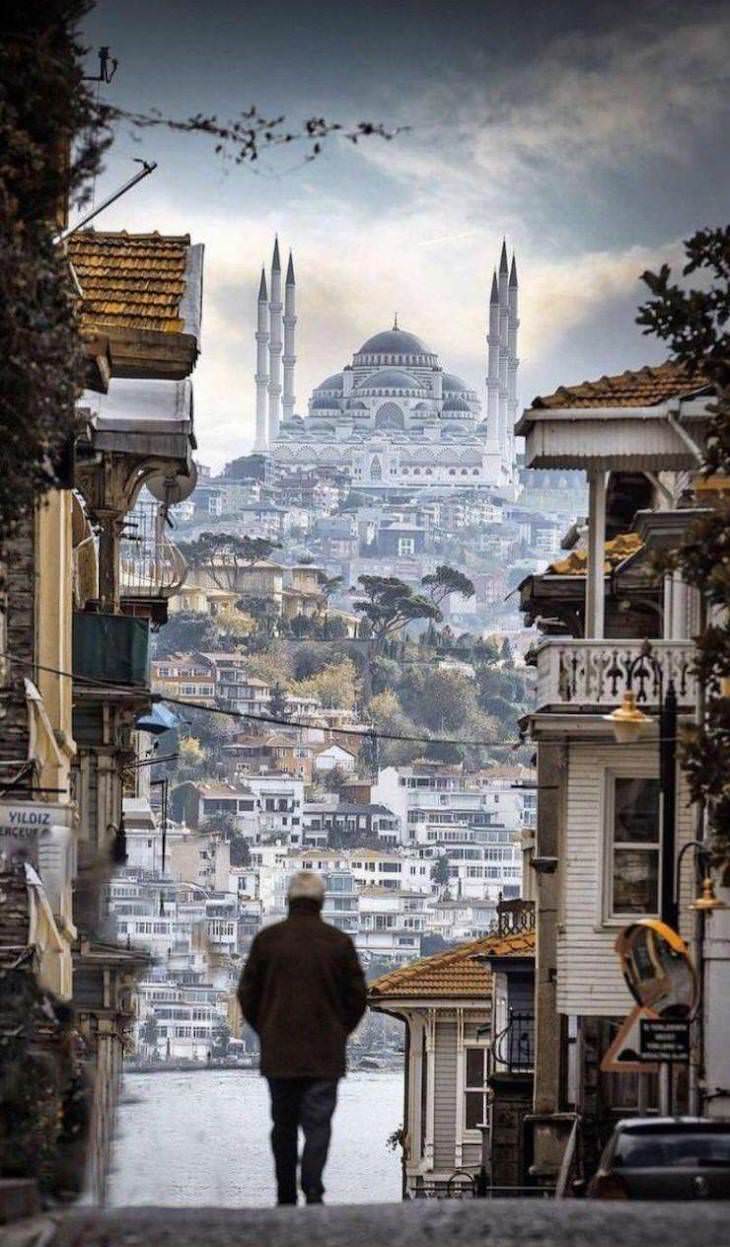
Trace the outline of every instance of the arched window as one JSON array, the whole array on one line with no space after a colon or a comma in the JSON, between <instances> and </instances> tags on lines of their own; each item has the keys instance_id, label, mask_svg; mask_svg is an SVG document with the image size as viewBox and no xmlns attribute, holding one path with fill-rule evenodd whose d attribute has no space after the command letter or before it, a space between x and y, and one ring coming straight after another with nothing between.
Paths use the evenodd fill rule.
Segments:
<instances>
[{"instance_id":1,"label":"arched window","mask_svg":"<svg viewBox=\"0 0 730 1247\"><path fill-rule=\"evenodd\" d=\"M379 459L376 455L371 461L370 470L370 475L371 479L376 480L382 479L382 466Z\"/></svg>"},{"instance_id":2,"label":"arched window","mask_svg":"<svg viewBox=\"0 0 730 1247\"><path fill-rule=\"evenodd\" d=\"M386 402L378 409L375 419L375 428L403 430L405 426L404 421L404 415L402 410L395 402Z\"/></svg>"}]
</instances>

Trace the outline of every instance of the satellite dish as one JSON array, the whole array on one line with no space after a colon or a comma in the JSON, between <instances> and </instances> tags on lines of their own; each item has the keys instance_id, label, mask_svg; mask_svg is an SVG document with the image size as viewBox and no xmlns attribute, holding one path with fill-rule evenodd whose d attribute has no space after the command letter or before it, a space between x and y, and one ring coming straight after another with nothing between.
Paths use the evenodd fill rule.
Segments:
<instances>
[{"instance_id":1,"label":"satellite dish","mask_svg":"<svg viewBox=\"0 0 730 1247\"><path fill-rule=\"evenodd\" d=\"M169 506L174 505L187 499L195 489L198 478L198 471L194 460L190 466L190 472L186 475L180 474L172 476L155 475L148 479L146 483L148 490L159 501Z\"/></svg>"}]
</instances>

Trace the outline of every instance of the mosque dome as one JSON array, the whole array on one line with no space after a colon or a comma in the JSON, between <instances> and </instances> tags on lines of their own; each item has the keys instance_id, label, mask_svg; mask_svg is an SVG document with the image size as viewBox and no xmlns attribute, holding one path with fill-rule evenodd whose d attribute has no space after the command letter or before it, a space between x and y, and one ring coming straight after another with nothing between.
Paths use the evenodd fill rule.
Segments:
<instances>
[{"instance_id":1,"label":"mosque dome","mask_svg":"<svg viewBox=\"0 0 730 1247\"><path fill-rule=\"evenodd\" d=\"M466 393L470 388L464 380L454 374L444 373L442 380L443 393L449 392Z\"/></svg>"},{"instance_id":2,"label":"mosque dome","mask_svg":"<svg viewBox=\"0 0 730 1247\"><path fill-rule=\"evenodd\" d=\"M339 372L328 377L316 387L316 392L320 391L331 390L342 391L344 386L343 373Z\"/></svg>"},{"instance_id":3,"label":"mosque dome","mask_svg":"<svg viewBox=\"0 0 730 1247\"><path fill-rule=\"evenodd\" d=\"M443 408L443 412L464 412L469 413L470 409L469 405L463 397L459 396L449 397L444 403Z\"/></svg>"},{"instance_id":4,"label":"mosque dome","mask_svg":"<svg viewBox=\"0 0 730 1247\"><path fill-rule=\"evenodd\" d=\"M318 391L314 392L319 396L314 398L310 407L314 411L316 410L333 411L337 410L337 400L320 395Z\"/></svg>"},{"instance_id":5,"label":"mosque dome","mask_svg":"<svg viewBox=\"0 0 730 1247\"><path fill-rule=\"evenodd\" d=\"M394 368L385 368L371 374L360 381L356 388L360 391L387 389L402 390L415 390L422 391L424 387L419 381L410 374L402 370Z\"/></svg>"},{"instance_id":6,"label":"mosque dome","mask_svg":"<svg viewBox=\"0 0 730 1247\"><path fill-rule=\"evenodd\" d=\"M376 355L432 355L430 349L415 335L394 327L393 329L380 332L368 339L360 348L357 354Z\"/></svg>"}]
</instances>

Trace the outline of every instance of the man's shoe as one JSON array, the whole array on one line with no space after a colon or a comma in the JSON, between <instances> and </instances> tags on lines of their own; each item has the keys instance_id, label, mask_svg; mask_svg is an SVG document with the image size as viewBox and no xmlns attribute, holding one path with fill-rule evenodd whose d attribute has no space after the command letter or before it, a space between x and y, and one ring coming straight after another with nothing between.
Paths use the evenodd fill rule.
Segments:
<instances>
[{"instance_id":1,"label":"man's shoe","mask_svg":"<svg viewBox=\"0 0 730 1247\"><path fill-rule=\"evenodd\" d=\"M316 1194L306 1194L305 1196L307 1205L323 1204L324 1202L322 1195Z\"/></svg>"}]
</instances>

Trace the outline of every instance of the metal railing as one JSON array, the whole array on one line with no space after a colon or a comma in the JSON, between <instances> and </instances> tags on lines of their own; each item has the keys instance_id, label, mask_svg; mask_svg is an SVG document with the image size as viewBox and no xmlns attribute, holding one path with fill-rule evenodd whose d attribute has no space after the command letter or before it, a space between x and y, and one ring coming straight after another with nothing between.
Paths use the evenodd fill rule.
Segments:
<instances>
[{"instance_id":1,"label":"metal railing","mask_svg":"<svg viewBox=\"0 0 730 1247\"><path fill-rule=\"evenodd\" d=\"M187 574L187 565L180 551L167 535L165 529L166 523L161 503L138 501L127 518L120 546L120 588L122 597L139 598L171 598L181 589Z\"/></svg>"},{"instance_id":2,"label":"metal railing","mask_svg":"<svg viewBox=\"0 0 730 1247\"><path fill-rule=\"evenodd\" d=\"M534 1042L535 1020L533 1013L510 1011L507 1026L495 1036L493 1043L493 1051L496 1064L495 1072L504 1071L511 1073L530 1073L534 1067Z\"/></svg>"}]
</instances>

